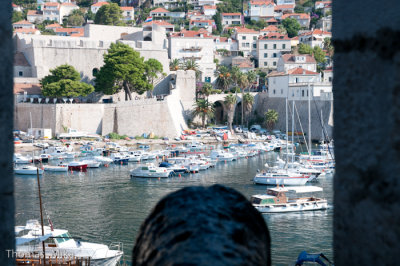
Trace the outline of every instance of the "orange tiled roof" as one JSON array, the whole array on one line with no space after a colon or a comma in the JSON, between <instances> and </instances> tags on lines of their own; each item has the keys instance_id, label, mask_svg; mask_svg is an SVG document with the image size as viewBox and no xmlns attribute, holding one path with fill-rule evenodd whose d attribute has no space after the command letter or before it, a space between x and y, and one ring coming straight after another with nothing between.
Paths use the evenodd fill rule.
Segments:
<instances>
[{"instance_id":1,"label":"orange tiled roof","mask_svg":"<svg viewBox=\"0 0 400 266\"><path fill-rule=\"evenodd\" d=\"M237 15L241 16L243 14L239 13L222 13L222 16L237 16Z\"/></svg>"},{"instance_id":2,"label":"orange tiled roof","mask_svg":"<svg viewBox=\"0 0 400 266\"><path fill-rule=\"evenodd\" d=\"M125 7L121 7L119 8L123 11L133 11L133 7L123 6Z\"/></svg>"},{"instance_id":3,"label":"orange tiled roof","mask_svg":"<svg viewBox=\"0 0 400 266\"><path fill-rule=\"evenodd\" d=\"M55 2L47 2L43 5L46 6L59 6L59 3Z\"/></svg>"},{"instance_id":4,"label":"orange tiled roof","mask_svg":"<svg viewBox=\"0 0 400 266\"><path fill-rule=\"evenodd\" d=\"M147 22L143 24L145 26L154 24L162 26L173 26L173 24L167 22L162 20L157 20L153 21Z\"/></svg>"},{"instance_id":5,"label":"orange tiled roof","mask_svg":"<svg viewBox=\"0 0 400 266\"><path fill-rule=\"evenodd\" d=\"M60 4L63 6L72 6L77 7L77 5L73 3L69 3L68 2Z\"/></svg>"},{"instance_id":6,"label":"orange tiled roof","mask_svg":"<svg viewBox=\"0 0 400 266\"><path fill-rule=\"evenodd\" d=\"M19 7L19 6L13 3L12 4L13 9L14 8Z\"/></svg>"},{"instance_id":7,"label":"orange tiled roof","mask_svg":"<svg viewBox=\"0 0 400 266\"><path fill-rule=\"evenodd\" d=\"M48 25L45 27L46 29L51 28L61 28L62 26L60 24L56 23Z\"/></svg>"},{"instance_id":8,"label":"orange tiled roof","mask_svg":"<svg viewBox=\"0 0 400 266\"><path fill-rule=\"evenodd\" d=\"M18 28L20 29L15 29L14 32L17 33L30 34L34 34L39 31L37 29L27 28Z\"/></svg>"},{"instance_id":9,"label":"orange tiled roof","mask_svg":"<svg viewBox=\"0 0 400 266\"><path fill-rule=\"evenodd\" d=\"M83 36L84 32L84 29L82 28L56 28L55 31L57 33L67 33L67 34L72 36L72 34L80 34L78 35Z\"/></svg>"},{"instance_id":10,"label":"orange tiled roof","mask_svg":"<svg viewBox=\"0 0 400 266\"><path fill-rule=\"evenodd\" d=\"M282 15L282 18L281 19L283 20L289 17L295 16L299 16L301 20L302 19L310 19L310 15L305 13L289 13L291 14L286 14Z\"/></svg>"},{"instance_id":11,"label":"orange tiled roof","mask_svg":"<svg viewBox=\"0 0 400 266\"><path fill-rule=\"evenodd\" d=\"M190 24L194 24L196 22L205 23L209 23L207 24L211 25L216 22L213 21L215 20L201 20L197 19L195 20L190 20Z\"/></svg>"},{"instance_id":12,"label":"orange tiled roof","mask_svg":"<svg viewBox=\"0 0 400 266\"><path fill-rule=\"evenodd\" d=\"M296 55L292 54L285 54L281 56L284 62L289 63L287 62L291 62L294 63ZM312 55L306 54L304 54L300 56L305 56L306 60L305 64L306 63L316 63L316 61Z\"/></svg>"},{"instance_id":13,"label":"orange tiled roof","mask_svg":"<svg viewBox=\"0 0 400 266\"><path fill-rule=\"evenodd\" d=\"M290 38L286 35L285 35L278 33L269 33L269 34L259 37L260 40L290 40Z\"/></svg>"},{"instance_id":14,"label":"orange tiled roof","mask_svg":"<svg viewBox=\"0 0 400 266\"><path fill-rule=\"evenodd\" d=\"M275 25L271 25L266 27L263 29L259 31L263 32L265 31L272 32L277 32L279 31L278 27L274 26Z\"/></svg>"},{"instance_id":15,"label":"orange tiled roof","mask_svg":"<svg viewBox=\"0 0 400 266\"><path fill-rule=\"evenodd\" d=\"M17 66L30 66L29 62L26 59L26 58L22 52L16 52L14 56L14 65Z\"/></svg>"},{"instance_id":16,"label":"orange tiled roof","mask_svg":"<svg viewBox=\"0 0 400 266\"><path fill-rule=\"evenodd\" d=\"M288 70L288 74L291 75L318 75L318 73L316 72L311 71L301 68L296 68Z\"/></svg>"},{"instance_id":17,"label":"orange tiled roof","mask_svg":"<svg viewBox=\"0 0 400 266\"><path fill-rule=\"evenodd\" d=\"M239 64L238 67L241 68L252 68L253 66L247 62L243 62Z\"/></svg>"},{"instance_id":18,"label":"orange tiled roof","mask_svg":"<svg viewBox=\"0 0 400 266\"><path fill-rule=\"evenodd\" d=\"M259 34L259 32L252 29L249 29L245 27L235 27L236 32L242 34Z\"/></svg>"},{"instance_id":19,"label":"orange tiled roof","mask_svg":"<svg viewBox=\"0 0 400 266\"><path fill-rule=\"evenodd\" d=\"M249 4L254 5L274 5L274 2L270 0L253 0L249 2L251 3Z\"/></svg>"},{"instance_id":20,"label":"orange tiled roof","mask_svg":"<svg viewBox=\"0 0 400 266\"><path fill-rule=\"evenodd\" d=\"M106 2L98 2L94 4L93 3L92 7L100 7L104 5L108 5L110 3Z\"/></svg>"},{"instance_id":21,"label":"orange tiled roof","mask_svg":"<svg viewBox=\"0 0 400 266\"><path fill-rule=\"evenodd\" d=\"M288 4L284 5L278 5L274 7L274 10L289 9L294 9L295 5L296 4Z\"/></svg>"},{"instance_id":22,"label":"orange tiled roof","mask_svg":"<svg viewBox=\"0 0 400 266\"><path fill-rule=\"evenodd\" d=\"M157 8L151 11L149 12L152 13L169 13L169 11L163 8Z\"/></svg>"},{"instance_id":23,"label":"orange tiled roof","mask_svg":"<svg viewBox=\"0 0 400 266\"><path fill-rule=\"evenodd\" d=\"M34 25L32 23L26 20L23 20L13 23L13 25Z\"/></svg>"},{"instance_id":24,"label":"orange tiled roof","mask_svg":"<svg viewBox=\"0 0 400 266\"><path fill-rule=\"evenodd\" d=\"M205 5L204 4L203 9L216 9L218 8L214 5Z\"/></svg>"},{"instance_id":25,"label":"orange tiled roof","mask_svg":"<svg viewBox=\"0 0 400 266\"><path fill-rule=\"evenodd\" d=\"M28 10L27 15L28 16L37 16L42 15L42 12L41 11L33 10Z\"/></svg>"},{"instance_id":26,"label":"orange tiled roof","mask_svg":"<svg viewBox=\"0 0 400 266\"><path fill-rule=\"evenodd\" d=\"M207 30L203 29L199 29L198 31L182 30L183 31L179 32L171 34L171 37L185 37L189 38L200 37L200 34L203 34L203 38L208 38L212 37Z\"/></svg>"},{"instance_id":27,"label":"orange tiled roof","mask_svg":"<svg viewBox=\"0 0 400 266\"><path fill-rule=\"evenodd\" d=\"M41 89L40 84L36 84L20 83L14 83L14 94L22 94L26 91L28 95L36 95L41 94Z\"/></svg>"}]
</instances>

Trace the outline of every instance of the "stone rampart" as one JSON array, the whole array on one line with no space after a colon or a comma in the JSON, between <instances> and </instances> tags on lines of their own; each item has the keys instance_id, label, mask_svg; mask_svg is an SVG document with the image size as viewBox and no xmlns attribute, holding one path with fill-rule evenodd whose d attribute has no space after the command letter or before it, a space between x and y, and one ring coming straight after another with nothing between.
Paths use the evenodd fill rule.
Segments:
<instances>
[{"instance_id":1,"label":"stone rampart","mask_svg":"<svg viewBox=\"0 0 400 266\"><path fill-rule=\"evenodd\" d=\"M322 138L321 111L322 109L322 120L325 128L330 138L332 138L333 122L331 118L333 111L332 101L323 101L316 99L310 101L311 109L311 127L312 139L318 140ZM286 130L286 109L285 98L272 98L268 97L267 93L259 93L256 98L256 102L254 108L254 112L258 115L263 116L268 109L273 109L277 111L279 118L275 128L285 132ZM308 135L308 101L295 101L295 105L297 109L295 113L295 131L297 132L301 131L299 120L297 116L298 113L304 132ZM288 119L289 131L292 131L292 101L288 101L288 106L289 112Z\"/></svg>"}]
</instances>

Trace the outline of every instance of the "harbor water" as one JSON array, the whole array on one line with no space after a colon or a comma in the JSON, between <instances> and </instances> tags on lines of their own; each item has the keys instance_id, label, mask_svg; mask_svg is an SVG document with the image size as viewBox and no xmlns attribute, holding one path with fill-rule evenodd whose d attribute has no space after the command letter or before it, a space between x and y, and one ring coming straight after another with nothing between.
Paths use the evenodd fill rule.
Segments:
<instances>
[{"instance_id":1,"label":"harbor water","mask_svg":"<svg viewBox=\"0 0 400 266\"><path fill-rule=\"evenodd\" d=\"M227 163L221 162L214 168L195 174L191 174L163 179L130 179L129 170L134 169L138 164L133 162L128 165L112 165L95 169L90 169L86 172L72 172L63 173L45 172L41 178L41 189L43 202L46 212L51 219L55 228L69 230L72 236L85 241L107 244L114 242L122 242L124 246L125 261L130 261L131 253L138 232L142 223L152 209L161 198L169 193L187 186L209 186L215 184L221 184L236 189L248 198L252 195L266 192L266 187L255 185L251 181L258 169L263 169L265 163L273 164L279 154L275 152L268 152L249 158ZM333 259L332 242L332 231L333 209L323 211L316 211L296 213L267 214L263 215L270 231L272 248L272 259L273 265L293 265L299 253L304 250L310 253L324 253L328 258ZM23 176L15 175L16 225L24 225L28 219L40 219L39 204L36 176ZM322 186L324 190L320 195L326 198L329 204L333 204L333 176L327 176L312 185Z\"/></svg>"}]
</instances>

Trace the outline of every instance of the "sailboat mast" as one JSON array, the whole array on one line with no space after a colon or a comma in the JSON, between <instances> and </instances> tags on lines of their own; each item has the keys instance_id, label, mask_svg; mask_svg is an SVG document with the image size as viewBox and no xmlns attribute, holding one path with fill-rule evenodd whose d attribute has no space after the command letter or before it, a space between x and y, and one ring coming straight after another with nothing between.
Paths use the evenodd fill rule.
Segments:
<instances>
[{"instance_id":1,"label":"sailboat mast","mask_svg":"<svg viewBox=\"0 0 400 266\"><path fill-rule=\"evenodd\" d=\"M308 119L309 123L308 128L308 134L309 150L309 155L311 159L311 149L312 151L311 142L311 106L310 108L311 99L310 82L308 84Z\"/></svg>"},{"instance_id":2,"label":"sailboat mast","mask_svg":"<svg viewBox=\"0 0 400 266\"><path fill-rule=\"evenodd\" d=\"M292 100L292 154L293 152L292 158L292 162L294 162L294 100Z\"/></svg>"},{"instance_id":3,"label":"sailboat mast","mask_svg":"<svg viewBox=\"0 0 400 266\"><path fill-rule=\"evenodd\" d=\"M37 169L37 175L38 191L39 195L40 211L41 220L42 236L44 236L44 224L43 219L42 202L40 186L39 171L38 167ZM42 245L44 258L44 266L45 264L46 259L45 246L45 241L42 241Z\"/></svg>"},{"instance_id":4,"label":"sailboat mast","mask_svg":"<svg viewBox=\"0 0 400 266\"><path fill-rule=\"evenodd\" d=\"M288 97L286 97L286 170L288 167Z\"/></svg>"}]
</instances>

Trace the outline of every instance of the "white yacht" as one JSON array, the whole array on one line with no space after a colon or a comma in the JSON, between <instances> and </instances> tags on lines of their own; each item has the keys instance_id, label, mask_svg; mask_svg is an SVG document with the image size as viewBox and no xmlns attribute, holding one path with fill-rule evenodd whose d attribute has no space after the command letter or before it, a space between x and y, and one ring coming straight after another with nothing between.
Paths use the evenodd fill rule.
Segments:
<instances>
[{"instance_id":1,"label":"white yacht","mask_svg":"<svg viewBox=\"0 0 400 266\"><path fill-rule=\"evenodd\" d=\"M44 235L42 235L42 229L40 223L36 220L28 220L25 226L15 226L16 242L16 250L17 254L42 254L42 243L44 240L45 246L46 259L50 256L54 261L56 258L67 257L90 258L90 265L101 266L115 266L120 260L123 254L122 248L122 244L113 245L119 249L111 249L106 245L87 242L83 242L73 239L67 230L61 229L54 229L49 226L44 226Z\"/></svg>"},{"instance_id":2,"label":"white yacht","mask_svg":"<svg viewBox=\"0 0 400 266\"><path fill-rule=\"evenodd\" d=\"M14 168L14 172L15 174L24 175L36 175L38 172L40 176L41 175L43 174L43 169L37 168L38 167L27 165L29 166L18 167L20 168Z\"/></svg>"},{"instance_id":3,"label":"white yacht","mask_svg":"<svg viewBox=\"0 0 400 266\"><path fill-rule=\"evenodd\" d=\"M22 154L16 153L15 153L13 158L13 162L17 164L28 164L32 162L32 159L25 156L20 155Z\"/></svg>"},{"instance_id":4,"label":"white yacht","mask_svg":"<svg viewBox=\"0 0 400 266\"><path fill-rule=\"evenodd\" d=\"M309 181L311 177L307 175L297 173L283 170L278 170L276 171L259 173L254 177L253 182L257 184L266 185L284 185L299 186L304 185Z\"/></svg>"},{"instance_id":5,"label":"white yacht","mask_svg":"<svg viewBox=\"0 0 400 266\"><path fill-rule=\"evenodd\" d=\"M326 199L319 198L313 197L298 197L297 194L302 193L319 192L323 190L322 188L314 186L304 186L302 187L280 187L272 188L268 189L266 194L253 195L250 200L254 207L259 211L263 213L272 213L293 212L300 211L319 210L323 210L328 208L328 204ZM296 195L291 196L291 193Z\"/></svg>"},{"instance_id":6,"label":"white yacht","mask_svg":"<svg viewBox=\"0 0 400 266\"><path fill-rule=\"evenodd\" d=\"M211 158L213 159L217 159L219 161L232 161L237 159L230 153L222 150L213 150L210 155Z\"/></svg>"},{"instance_id":7,"label":"white yacht","mask_svg":"<svg viewBox=\"0 0 400 266\"><path fill-rule=\"evenodd\" d=\"M136 177L137 178L165 178L169 177L173 175L173 170L165 168L166 167L157 167L152 164L145 164L147 165L140 166L130 171L130 177L132 178Z\"/></svg>"}]
</instances>

